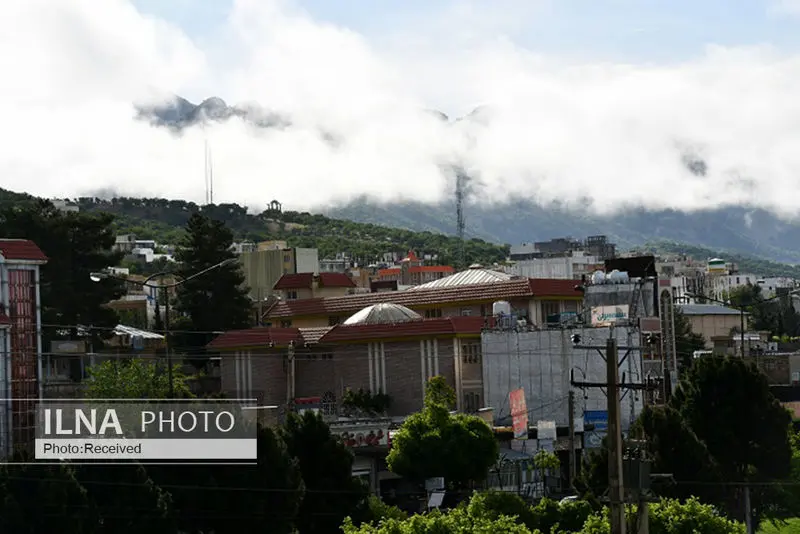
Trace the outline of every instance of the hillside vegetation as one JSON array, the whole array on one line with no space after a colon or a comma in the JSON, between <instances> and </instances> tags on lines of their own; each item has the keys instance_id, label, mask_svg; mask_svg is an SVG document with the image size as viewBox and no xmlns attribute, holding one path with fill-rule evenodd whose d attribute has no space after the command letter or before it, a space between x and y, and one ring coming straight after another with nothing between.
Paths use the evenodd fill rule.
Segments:
<instances>
[{"instance_id":1,"label":"hillside vegetation","mask_svg":"<svg viewBox=\"0 0 800 534\"><path fill-rule=\"evenodd\" d=\"M244 207L237 204L199 205L191 202L156 198L120 198L106 199L85 197L74 200L83 212L100 212L114 214L116 231L120 234L131 233L142 239L152 239L165 244L176 244L183 234L185 224L193 213L200 212L226 224L240 241L286 240L289 246L317 248L321 258L332 257L343 251L363 264L379 261L386 252L395 252L401 254L413 249L418 255L438 254L438 264L457 264L459 241L455 237L433 232L417 232L371 224L357 223L304 212L272 212L268 210L258 214L251 213ZM508 246L471 238L465 245L467 261L488 264L504 261L508 255ZM36 201L36 197L0 190L0 203L22 203Z\"/></svg>"},{"instance_id":2,"label":"hillside vegetation","mask_svg":"<svg viewBox=\"0 0 800 534\"><path fill-rule=\"evenodd\" d=\"M665 241L660 241L653 243L649 243L635 250L663 255L673 254L683 254L699 261L705 261L711 258L718 257L734 263L738 266L739 272L754 274L767 277L787 277L800 279L800 266L781 263L729 251L712 249L684 243Z\"/></svg>"}]
</instances>

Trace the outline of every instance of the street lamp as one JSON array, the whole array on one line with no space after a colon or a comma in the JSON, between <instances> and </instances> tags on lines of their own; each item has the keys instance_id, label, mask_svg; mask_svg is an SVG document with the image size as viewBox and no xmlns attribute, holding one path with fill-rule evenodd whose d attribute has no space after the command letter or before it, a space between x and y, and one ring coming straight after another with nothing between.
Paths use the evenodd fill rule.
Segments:
<instances>
[{"instance_id":1,"label":"street lamp","mask_svg":"<svg viewBox=\"0 0 800 534\"><path fill-rule=\"evenodd\" d=\"M732 303L713 298L703 295L699 295L691 293L685 293L685 297L696 299L702 299L732 307L739 310L740 314L740 351L741 357L744 357L745 325L745 305L733 305ZM765 299L759 301L750 305L760 304L796 294L800 291L800 290L792 290L783 295L778 295Z\"/></svg>"},{"instance_id":2,"label":"street lamp","mask_svg":"<svg viewBox=\"0 0 800 534\"><path fill-rule=\"evenodd\" d=\"M164 290L165 314L165 338L168 373L169 392L170 398L174 398L174 387L170 340L170 314L168 290L181 285L188 281L206 274L212 271L236 262L236 258L230 258L208 268L191 275L187 277L183 277L172 272L159 272L149 276L143 281L138 281L104 272L94 272L90 273L90 280L94 282L101 282L102 280L111 279L132 283L138 286ZM149 282L155 279L164 277L167 276L176 276L181 279L171 284L162 284L154 285Z\"/></svg>"}]
</instances>

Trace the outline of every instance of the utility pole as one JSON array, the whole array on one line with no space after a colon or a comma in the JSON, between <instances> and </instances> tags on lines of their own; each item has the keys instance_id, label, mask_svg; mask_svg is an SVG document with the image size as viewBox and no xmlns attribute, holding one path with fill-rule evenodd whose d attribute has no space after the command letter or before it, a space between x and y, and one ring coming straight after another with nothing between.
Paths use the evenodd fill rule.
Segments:
<instances>
[{"instance_id":1,"label":"utility pole","mask_svg":"<svg viewBox=\"0 0 800 534\"><path fill-rule=\"evenodd\" d=\"M570 390L568 397L569 436L570 458L569 462L570 474L570 486L574 489L577 476L577 463L576 454L575 431L575 398L574 391Z\"/></svg>"},{"instance_id":2,"label":"utility pole","mask_svg":"<svg viewBox=\"0 0 800 534\"><path fill-rule=\"evenodd\" d=\"M620 402L618 384L619 375L617 346L615 338L608 338L606 352L607 376L607 407L608 415L609 463L610 517L611 534L626 534L626 529L622 465L622 444L620 410Z\"/></svg>"},{"instance_id":3,"label":"utility pole","mask_svg":"<svg viewBox=\"0 0 800 534\"><path fill-rule=\"evenodd\" d=\"M745 517L746 530L747 534L754 534L753 524L752 517L752 510L750 496L750 490L749 486L745 486L744 491Z\"/></svg>"},{"instance_id":4,"label":"utility pole","mask_svg":"<svg viewBox=\"0 0 800 534\"><path fill-rule=\"evenodd\" d=\"M170 337L170 302L169 287L163 286L165 305L165 318L164 322L165 328L165 344L168 376L169 398L174 400L174 385L172 359Z\"/></svg>"}]
</instances>

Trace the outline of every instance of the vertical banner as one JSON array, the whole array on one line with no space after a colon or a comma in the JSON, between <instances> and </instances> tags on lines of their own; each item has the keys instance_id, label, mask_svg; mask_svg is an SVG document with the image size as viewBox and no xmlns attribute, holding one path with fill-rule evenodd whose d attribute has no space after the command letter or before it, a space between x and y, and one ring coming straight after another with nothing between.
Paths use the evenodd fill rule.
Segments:
<instances>
[{"instance_id":1,"label":"vertical banner","mask_svg":"<svg viewBox=\"0 0 800 534\"><path fill-rule=\"evenodd\" d=\"M528 414L526 404L525 395L522 387L509 393L509 402L511 410L513 430L515 439L528 439Z\"/></svg>"}]
</instances>

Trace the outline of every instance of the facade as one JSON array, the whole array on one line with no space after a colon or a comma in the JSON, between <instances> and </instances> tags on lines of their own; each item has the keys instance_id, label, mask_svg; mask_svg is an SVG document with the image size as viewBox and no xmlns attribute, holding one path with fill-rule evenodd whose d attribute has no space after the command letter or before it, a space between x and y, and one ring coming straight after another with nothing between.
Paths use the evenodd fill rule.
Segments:
<instances>
[{"instance_id":1,"label":"facade","mask_svg":"<svg viewBox=\"0 0 800 534\"><path fill-rule=\"evenodd\" d=\"M544 242L526 243L510 247L510 260L515 261L523 261L538 258L564 256L576 251L584 251L590 256L598 257L602 261L616 257L616 245L608 241L607 237L602 235L588 237L583 241L569 237L557 238Z\"/></svg>"},{"instance_id":2,"label":"facade","mask_svg":"<svg viewBox=\"0 0 800 534\"><path fill-rule=\"evenodd\" d=\"M287 300L318 298L342 296L352 293L356 287L355 283L347 274L341 273L308 273L284 274L273 287L274 292L282 299Z\"/></svg>"},{"instance_id":3,"label":"facade","mask_svg":"<svg viewBox=\"0 0 800 534\"><path fill-rule=\"evenodd\" d=\"M508 301L516 317L529 324L536 325L544 324L549 313L579 313L583 296L571 280L512 278L502 273L494 281L482 282L479 275L487 273L476 269L457 274L434 282L402 291L392 291L334 297L276 302L265 314L264 322L275 326L290 327L323 327L340 322L364 307L374 304L390 302L408 307L427 318L462 316L486 317L491 315L493 302ZM448 283L459 276L464 283ZM466 273L475 278L461 277Z\"/></svg>"},{"instance_id":4,"label":"facade","mask_svg":"<svg viewBox=\"0 0 800 534\"><path fill-rule=\"evenodd\" d=\"M277 248L285 243L276 243L275 248L270 248L270 244L258 243L258 250L251 252L244 252L238 255L238 259L242 266L246 284L250 289L250 296L256 302L261 301L273 294L273 287L284 274L309 273L319 273L319 261L317 249L299 248Z\"/></svg>"},{"instance_id":5,"label":"facade","mask_svg":"<svg viewBox=\"0 0 800 534\"><path fill-rule=\"evenodd\" d=\"M455 269L451 266L435 265L425 265L423 260L420 260L413 251L409 251L408 256L401 261L399 266L385 268L377 270L376 281L396 281L399 285L410 286L420 285L435 281L449 276L455 273Z\"/></svg>"},{"instance_id":6,"label":"facade","mask_svg":"<svg viewBox=\"0 0 800 534\"><path fill-rule=\"evenodd\" d=\"M0 456L5 456L17 449L32 446L34 437L35 413L36 401L41 398L42 354L40 288L40 267L47 262L47 258L37 245L27 240L1 239L0 246L0 344L2 351L0 358L0 383L3 389L3 400L0 404Z\"/></svg>"},{"instance_id":7,"label":"facade","mask_svg":"<svg viewBox=\"0 0 800 534\"><path fill-rule=\"evenodd\" d=\"M604 269L603 261L596 256L589 255L584 251L573 251L563 256L536 258L519 261L511 267L510 271L515 275L536 278L572 279L579 280L584 276L591 275L594 271Z\"/></svg>"},{"instance_id":8,"label":"facade","mask_svg":"<svg viewBox=\"0 0 800 534\"><path fill-rule=\"evenodd\" d=\"M693 332L703 335L706 341L706 346L709 350L714 348L714 340L722 338L730 340L732 338L731 331L741 329L741 314L740 310L718 305L708 304L680 304L676 307L689 321ZM749 314L745 313L745 327L746 327Z\"/></svg>"},{"instance_id":9,"label":"facade","mask_svg":"<svg viewBox=\"0 0 800 534\"><path fill-rule=\"evenodd\" d=\"M605 360L594 347L604 347L609 337L613 334L619 347L620 383L624 374L626 383L642 384L646 375L641 350L641 337L637 328L630 325L612 329L607 327L599 328L552 329L524 332L493 329L484 331L481 338L483 389L482 404L493 409L496 425L509 425L511 421L509 393L519 388L524 390L529 421L550 420L560 427L569 425L567 399L571 388L570 379L586 382L605 383L607 374ZM599 388L590 388L576 395L576 417L589 412L605 411L607 407L606 397ZM642 396L632 394L623 399L621 415L623 430L627 428L642 410ZM574 334L580 335L580 345L573 341Z\"/></svg>"}]
</instances>

